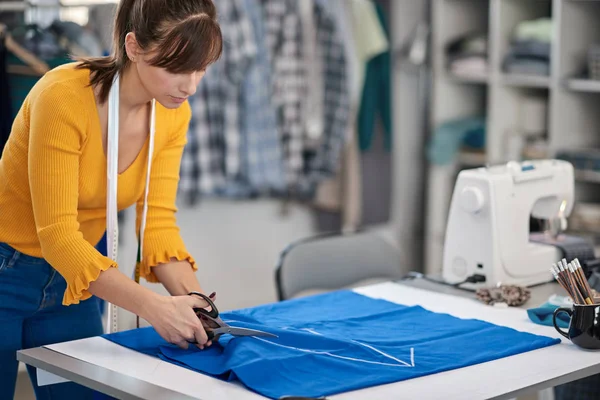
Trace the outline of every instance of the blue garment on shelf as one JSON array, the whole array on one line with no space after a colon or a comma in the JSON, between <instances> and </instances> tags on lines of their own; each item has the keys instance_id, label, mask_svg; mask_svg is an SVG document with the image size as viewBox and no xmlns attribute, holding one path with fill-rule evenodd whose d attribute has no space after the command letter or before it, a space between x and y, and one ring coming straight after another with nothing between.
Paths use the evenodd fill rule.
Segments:
<instances>
[{"instance_id":1,"label":"blue garment on shelf","mask_svg":"<svg viewBox=\"0 0 600 400\"><path fill-rule=\"evenodd\" d=\"M553 326L553 316L554 310L559 307L550 303L546 303L536 308L532 308L527 310L528 315L531 321L541 325ZM566 329L569 327L570 317L565 313L559 313L557 316L557 323L559 327Z\"/></svg>"},{"instance_id":2,"label":"blue garment on shelf","mask_svg":"<svg viewBox=\"0 0 600 400\"><path fill-rule=\"evenodd\" d=\"M265 330L277 334L279 338L241 337L222 336L218 343L203 351L191 346L187 351L165 342L151 327L110 334L103 337L126 347L223 380L239 380L248 388L270 398L277 398L287 395L317 397L409 379L476 364L556 344L560 340L517 331L478 320L464 320L445 314L435 313L418 306L406 306L371 298L349 291L340 291L220 314L231 325Z\"/></svg>"},{"instance_id":3,"label":"blue garment on shelf","mask_svg":"<svg viewBox=\"0 0 600 400\"><path fill-rule=\"evenodd\" d=\"M440 125L435 131L427 149L428 160L432 163L438 165L444 165L451 164L460 150L461 146L465 145L473 149L485 149L486 119L482 117L472 117L459 119L449 121Z\"/></svg>"}]
</instances>

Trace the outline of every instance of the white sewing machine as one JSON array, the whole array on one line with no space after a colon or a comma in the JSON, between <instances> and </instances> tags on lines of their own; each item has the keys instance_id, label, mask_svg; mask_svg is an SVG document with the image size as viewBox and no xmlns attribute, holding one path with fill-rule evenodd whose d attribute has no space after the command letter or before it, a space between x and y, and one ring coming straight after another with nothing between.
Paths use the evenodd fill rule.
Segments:
<instances>
[{"instance_id":1,"label":"white sewing machine","mask_svg":"<svg viewBox=\"0 0 600 400\"><path fill-rule=\"evenodd\" d=\"M485 282L478 284L465 284L460 286L475 288L482 286L494 286L499 283L526 286L553 280L550 270L551 265L561 259L561 251L552 245L535 243L530 240L530 216L551 221L562 221L562 230L566 229L566 217L572 212L574 201L574 177L573 166L568 162L557 160L540 160L520 163L510 162L504 165L460 171L453 194L445 238L443 265L443 279L450 283L460 283L477 274L485 276Z\"/></svg>"}]
</instances>

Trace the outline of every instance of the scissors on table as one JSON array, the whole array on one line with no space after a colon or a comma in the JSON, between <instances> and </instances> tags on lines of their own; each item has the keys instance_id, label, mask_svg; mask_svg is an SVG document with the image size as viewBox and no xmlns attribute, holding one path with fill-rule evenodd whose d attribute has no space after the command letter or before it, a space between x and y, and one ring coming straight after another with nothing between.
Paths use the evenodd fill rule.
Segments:
<instances>
[{"instance_id":1,"label":"scissors on table","mask_svg":"<svg viewBox=\"0 0 600 400\"><path fill-rule=\"evenodd\" d=\"M209 340L218 339L219 335L228 334L235 336L255 336L278 337L277 335L263 331L253 329L230 326L219 317L219 312L217 308L210 298L202 293L198 292L190 292L189 295L195 295L200 297L208 303L210 307L210 311L204 308L194 308L194 311L199 318L202 319L208 320L208 324L211 329L206 331Z\"/></svg>"}]
</instances>

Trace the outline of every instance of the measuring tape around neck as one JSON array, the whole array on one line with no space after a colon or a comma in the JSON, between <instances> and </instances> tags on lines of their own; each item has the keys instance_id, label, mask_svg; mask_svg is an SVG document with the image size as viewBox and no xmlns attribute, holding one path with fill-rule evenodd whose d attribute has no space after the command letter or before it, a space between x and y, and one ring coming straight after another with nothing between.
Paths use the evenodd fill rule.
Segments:
<instances>
[{"instance_id":1,"label":"measuring tape around neck","mask_svg":"<svg viewBox=\"0 0 600 400\"><path fill-rule=\"evenodd\" d=\"M108 123L107 146L107 208L106 212L107 236L107 256L117 263L119 238L117 189L118 183L119 125L119 74L116 74L108 98ZM154 150L155 123L156 113L156 102L153 98L151 106L150 131L145 189L142 215L138 240L138 250L136 268L134 272L136 280L139 284L139 273L137 269L143 253L144 234L148 209L148 198L152 157ZM108 303L107 312L106 333L118 332L118 306ZM139 328L139 317L137 317L137 325Z\"/></svg>"}]
</instances>

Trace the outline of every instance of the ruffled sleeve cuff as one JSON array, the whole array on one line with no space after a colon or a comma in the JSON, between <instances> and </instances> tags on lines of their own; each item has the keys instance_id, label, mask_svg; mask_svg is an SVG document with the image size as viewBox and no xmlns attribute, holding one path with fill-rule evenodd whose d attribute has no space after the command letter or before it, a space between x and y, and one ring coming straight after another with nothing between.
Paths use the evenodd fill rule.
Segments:
<instances>
[{"instance_id":1,"label":"ruffled sleeve cuff","mask_svg":"<svg viewBox=\"0 0 600 400\"><path fill-rule=\"evenodd\" d=\"M196 262L192 256L184 249L179 249L175 247L161 251L147 253L144 258L138 266L139 268L140 277L151 283L161 283L153 272L152 268L160 264L162 264L177 261L186 261L190 263L194 272L197 271L197 267Z\"/></svg>"},{"instance_id":2,"label":"ruffled sleeve cuff","mask_svg":"<svg viewBox=\"0 0 600 400\"><path fill-rule=\"evenodd\" d=\"M118 267L116 262L99 254L87 268L84 268L75 275L66 279L67 285L63 299L63 305L77 304L90 298L93 295L88 291L90 284L98 278L101 272L105 271L112 267Z\"/></svg>"}]
</instances>

